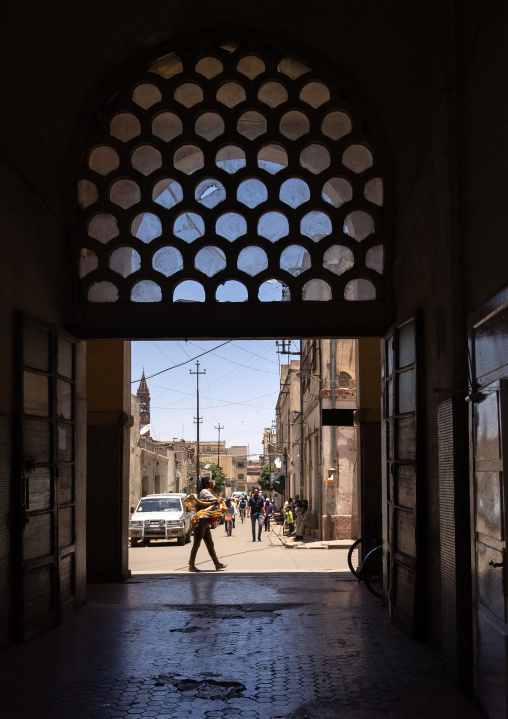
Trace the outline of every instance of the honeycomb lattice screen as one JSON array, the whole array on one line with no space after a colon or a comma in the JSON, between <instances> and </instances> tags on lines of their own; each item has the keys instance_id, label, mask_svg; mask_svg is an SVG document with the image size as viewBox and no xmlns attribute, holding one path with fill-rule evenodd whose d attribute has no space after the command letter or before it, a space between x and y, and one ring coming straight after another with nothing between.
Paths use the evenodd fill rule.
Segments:
<instances>
[{"instance_id":1,"label":"honeycomb lattice screen","mask_svg":"<svg viewBox=\"0 0 508 719\"><path fill-rule=\"evenodd\" d=\"M78 197L81 210L79 271L80 303L115 303L234 302L357 301L365 305L383 298L383 247L382 230L383 181L373 140L365 132L361 117L326 78L298 60L281 55L253 52L241 46L225 45L206 53L164 55L134 77L110 102L97 119L86 149L79 178Z\"/></svg>"}]
</instances>

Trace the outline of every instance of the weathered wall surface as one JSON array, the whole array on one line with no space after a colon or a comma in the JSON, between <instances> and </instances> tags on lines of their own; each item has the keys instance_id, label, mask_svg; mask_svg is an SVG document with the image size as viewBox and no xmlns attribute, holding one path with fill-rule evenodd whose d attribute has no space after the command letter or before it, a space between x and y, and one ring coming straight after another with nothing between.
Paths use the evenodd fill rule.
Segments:
<instances>
[{"instance_id":1,"label":"weathered wall surface","mask_svg":"<svg viewBox=\"0 0 508 719\"><path fill-rule=\"evenodd\" d=\"M19 481L21 467L14 459L18 453L12 451L15 434L14 418L18 408L19 396L16 392L19 366L19 358L15 348L16 331L20 324L15 312L25 312L63 328L71 324L68 263L68 242L60 216L56 216L18 171L2 160L2 148L13 143L12 135L0 133L0 268L0 422L1 426L0 505L0 646L4 646L11 640L12 614L11 560L13 551L11 541L16 522L21 519L21 507L12 507L12 482ZM30 174L27 166L22 174ZM81 421L83 408L79 407Z\"/></svg>"},{"instance_id":2,"label":"weathered wall surface","mask_svg":"<svg viewBox=\"0 0 508 719\"><path fill-rule=\"evenodd\" d=\"M506 242L506 229L508 222L508 206L506 202L506 159L508 155L508 139L505 119L508 112L508 98L503 86L501 77L508 65L508 48L505 40L508 30L508 10L505 3L467 0L457 4L457 73L453 90L457 98L460 169L460 219L461 239L464 249L465 268L463 278L468 312L474 310L507 284Z\"/></svg>"}]
</instances>

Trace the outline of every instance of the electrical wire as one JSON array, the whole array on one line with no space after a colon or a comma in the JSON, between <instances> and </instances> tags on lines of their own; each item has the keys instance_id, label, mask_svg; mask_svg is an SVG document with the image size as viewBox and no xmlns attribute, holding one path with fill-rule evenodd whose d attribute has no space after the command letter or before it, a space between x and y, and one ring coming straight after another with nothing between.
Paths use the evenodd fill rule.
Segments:
<instances>
[{"instance_id":1,"label":"electrical wire","mask_svg":"<svg viewBox=\"0 0 508 719\"><path fill-rule=\"evenodd\" d=\"M247 403L237 402L226 402L221 405L210 405L204 408L212 410L219 408L222 408L233 405L246 406L258 409L262 409L268 411L273 411L273 407L260 406ZM151 406L151 409L165 410L186 411L195 410L197 407L177 407L170 405L166 406ZM215 420L218 424L219 421L214 412Z\"/></svg>"},{"instance_id":2,"label":"electrical wire","mask_svg":"<svg viewBox=\"0 0 508 719\"><path fill-rule=\"evenodd\" d=\"M234 340L229 340L213 348L205 351L200 354L185 361L152 374L147 376L145 376L145 380L150 379L163 373L170 370L175 369L197 359L202 356L210 353L219 348L228 344ZM131 384L142 381L141 378L135 380L131 380Z\"/></svg>"},{"instance_id":3,"label":"electrical wire","mask_svg":"<svg viewBox=\"0 0 508 719\"><path fill-rule=\"evenodd\" d=\"M163 352L161 348L157 345L155 341L152 341L152 343L156 348L168 361L173 362L173 360Z\"/></svg>"},{"instance_id":4,"label":"electrical wire","mask_svg":"<svg viewBox=\"0 0 508 719\"><path fill-rule=\"evenodd\" d=\"M239 366L256 371L269 374L277 374L276 372L272 372L267 370L260 369L255 367L234 361L227 357L220 355L215 352L212 352L213 355L218 358ZM199 349L203 348L192 342L188 342ZM258 355L255 356L260 357L262 360L263 358ZM239 347L235 346L237 349Z\"/></svg>"}]
</instances>

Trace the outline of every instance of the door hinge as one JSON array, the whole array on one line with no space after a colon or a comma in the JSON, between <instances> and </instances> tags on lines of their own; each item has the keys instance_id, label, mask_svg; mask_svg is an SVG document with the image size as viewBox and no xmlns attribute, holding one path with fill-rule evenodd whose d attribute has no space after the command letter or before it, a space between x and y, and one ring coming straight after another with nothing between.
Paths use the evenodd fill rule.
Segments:
<instances>
[{"instance_id":1,"label":"door hinge","mask_svg":"<svg viewBox=\"0 0 508 719\"><path fill-rule=\"evenodd\" d=\"M502 548L501 551L502 562L495 562L491 560L488 565L497 568L503 568L502 581L502 592L503 596L507 596L505 576L506 576L505 557L506 552L506 548Z\"/></svg>"},{"instance_id":2,"label":"door hinge","mask_svg":"<svg viewBox=\"0 0 508 719\"><path fill-rule=\"evenodd\" d=\"M24 471L27 473L31 473L35 472L36 466L36 460L35 458L30 456L24 455L23 458L23 463Z\"/></svg>"}]
</instances>

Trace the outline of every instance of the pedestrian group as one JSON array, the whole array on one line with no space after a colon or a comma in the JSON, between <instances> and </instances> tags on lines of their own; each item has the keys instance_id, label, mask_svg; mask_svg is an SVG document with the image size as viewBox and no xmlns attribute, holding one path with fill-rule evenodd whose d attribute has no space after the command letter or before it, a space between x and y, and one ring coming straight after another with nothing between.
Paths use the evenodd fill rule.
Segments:
<instances>
[{"instance_id":1,"label":"pedestrian group","mask_svg":"<svg viewBox=\"0 0 508 719\"><path fill-rule=\"evenodd\" d=\"M243 495L239 498L235 496L223 499L221 495L214 492L214 480L210 477L206 477L201 480L201 490L198 495L189 495L185 500L187 509L195 513L192 521L194 534L194 540L189 560L189 572L201 572L195 565L196 555L200 545L203 540L217 571L225 569L227 565L221 563L216 554L210 528L224 518L225 532L231 535L231 529L235 528L236 516L240 515L242 523L246 515L251 520L252 542L262 541L262 531L270 532L270 523L277 509L276 503L272 503L269 497L261 494L259 488L255 488L250 496ZM283 533L297 541L302 541L305 533L316 528L315 516L309 511L308 502L296 495L295 499L289 498L284 504L281 511L283 520Z\"/></svg>"}]
</instances>

